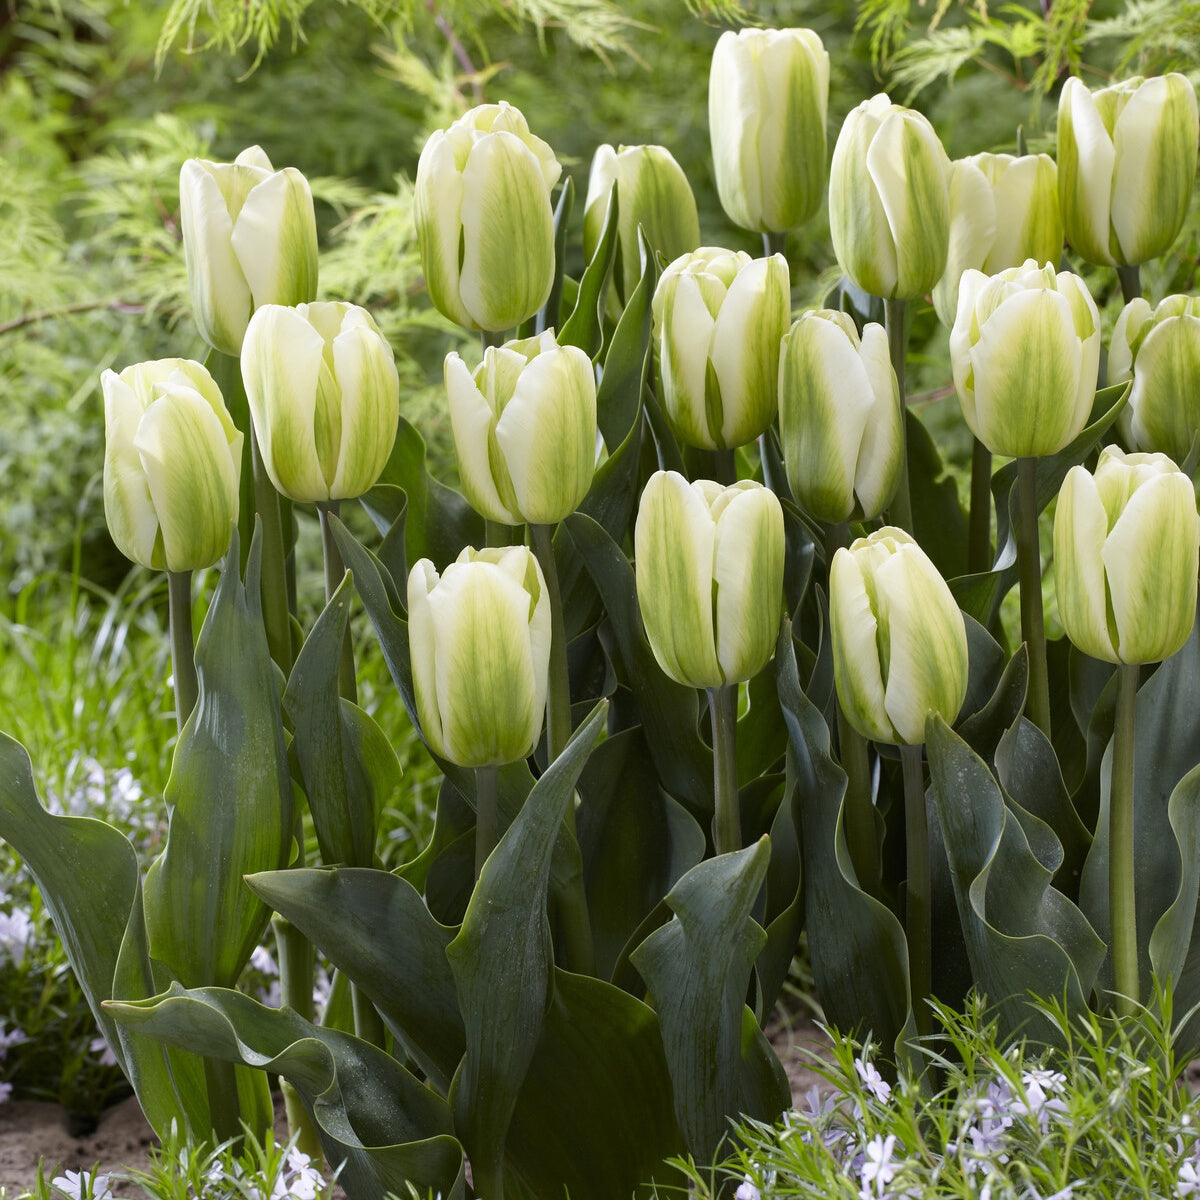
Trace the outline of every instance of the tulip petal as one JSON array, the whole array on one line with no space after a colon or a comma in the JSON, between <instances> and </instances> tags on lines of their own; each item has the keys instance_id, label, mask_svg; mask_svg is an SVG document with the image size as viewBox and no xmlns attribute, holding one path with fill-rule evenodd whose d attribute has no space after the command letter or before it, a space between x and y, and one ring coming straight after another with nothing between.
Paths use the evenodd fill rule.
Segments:
<instances>
[{"instance_id":1,"label":"tulip petal","mask_svg":"<svg viewBox=\"0 0 1200 1200\"><path fill-rule=\"evenodd\" d=\"M934 306L940 321L947 327L953 324L956 312L960 277L966 269L983 269L996 239L997 206L991 185L981 169L972 159L957 160L952 164L948 190L950 209L949 236L946 266L939 281L933 290Z\"/></svg>"},{"instance_id":2,"label":"tulip petal","mask_svg":"<svg viewBox=\"0 0 1200 1200\"><path fill-rule=\"evenodd\" d=\"M1115 626L1111 623L1106 579L1101 553L1108 531L1108 518L1094 479L1084 467L1078 465L1069 471L1060 490L1055 515L1053 538L1057 603L1062 624L1072 643L1091 657L1110 662L1119 662L1115 641Z\"/></svg>"},{"instance_id":3,"label":"tulip petal","mask_svg":"<svg viewBox=\"0 0 1200 1200\"><path fill-rule=\"evenodd\" d=\"M1058 114L1058 179L1060 206L1066 239L1077 252L1090 262L1116 265L1110 246L1110 220L1113 176L1116 154L1112 139L1102 120L1092 95L1081 81L1073 77L1067 80L1060 96Z\"/></svg>"},{"instance_id":4,"label":"tulip petal","mask_svg":"<svg viewBox=\"0 0 1200 1200\"><path fill-rule=\"evenodd\" d=\"M1049 262L1057 264L1061 258L1063 237L1057 190L1057 166L1047 154L1015 157L994 183L994 204L997 217L995 237L983 268L988 274L1019 265L1031 258L1040 265Z\"/></svg>"},{"instance_id":5,"label":"tulip petal","mask_svg":"<svg viewBox=\"0 0 1200 1200\"><path fill-rule=\"evenodd\" d=\"M297 169L288 168L269 176L251 190L233 224L231 242L256 307L269 303L294 305L314 300L317 292L317 236L312 196L307 180Z\"/></svg>"},{"instance_id":6,"label":"tulip petal","mask_svg":"<svg viewBox=\"0 0 1200 1200\"><path fill-rule=\"evenodd\" d=\"M1165 453L1178 463L1185 459L1200 425L1200 319L1185 316L1167 318L1152 327L1141 343L1134 366L1132 388L1128 406L1132 413L1131 434L1139 449Z\"/></svg>"},{"instance_id":7,"label":"tulip petal","mask_svg":"<svg viewBox=\"0 0 1200 1200\"><path fill-rule=\"evenodd\" d=\"M420 728L432 751L443 758L448 756L442 725L437 692L437 650L430 595L439 582L439 575L431 559L420 559L409 571L407 583L408 632L413 685Z\"/></svg>"},{"instance_id":8,"label":"tulip petal","mask_svg":"<svg viewBox=\"0 0 1200 1200\"><path fill-rule=\"evenodd\" d=\"M462 267L462 227L461 218L464 184L451 141L443 131L436 131L430 136L419 158L414 189L414 222L421 252L423 273L431 301L439 311L466 329L480 329L464 305L460 292L460 275Z\"/></svg>"},{"instance_id":9,"label":"tulip petal","mask_svg":"<svg viewBox=\"0 0 1200 1200\"><path fill-rule=\"evenodd\" d=\"M831 164L829 190L830 232L837 260L845 274L862 289L873 295L888 297L895 296L897 283L897 250L882 200L866 169L868 123L863 114L864 105L860 105L847 116L836 143Z\"/></svg>"},{"instance_id":10,"label":"tulip petal","mask_svg":"<svg viewBox=\"0 0 1200 1200\"><path fill-rule=\"evenodd\" d=\"M839 549L835 555L830 573L830 620L836 691L843 711L854 727L865 737L884 743L896 743L901 739L887 717L885 706L885 690L878 643L879 624L860 564L848 550Z\"/></svg>"},{"instance_id":11,"label":"tulip petal","mask_svg":"<svg viewBox=\"0 0 1200 1200\"><path fill-rule=\"evenodd\" d=\"M698 282L692 274L685 271L668 279L665 273L662 305L663 317L658 343L662 391L661 400L676 434L684 444L715 450L719 446L720 426L711 429L706 398L706 380L710 349L713 343L715 323Z\"/></svg>"},{"instance_id":12,"label":"tulip petal","mask_svg":"<svg viewBox=\"0 0 1200 1200\"><path fill-rule=\"evenodd\" d=\"M509 525L521 524L520 515L502 499L495 483L492 457L489 453L489 445L494 437L495 413L464 363L457 353L453 352L445 357L444 378L448 400L452 434L459 463L460 479L464 494L473 508L487 519Z\"/></svg>"},{"instance_id":13,"label":"tulip petal","mask_svg":"<svg viewBox=\"0 0 1200 1200\"><path fill-rule=\"evenodd\" d=\"M150 491L134 441L145 408L131 386L109 369L101 377L105 406L104 504L106 520L114 543L127 558L148 568L163 567L161 550L158 546L158 521Z\"/></svg>"},{"instance_id":14,"label":"tulip petal","mask_svg":"<svg viewBox=\"0 0 1200 1200\"><path fill-rule=\"evenodd\" d=\"M858 509L864 519L876 517L891 501L897 488L905 454L905 438L898 380L891 363L886 330L881 324L869 323L863 328L859 356L867 378L867 389L871 399L870 417L865 422L854 481Z\"/></svg>"}]
</instances>

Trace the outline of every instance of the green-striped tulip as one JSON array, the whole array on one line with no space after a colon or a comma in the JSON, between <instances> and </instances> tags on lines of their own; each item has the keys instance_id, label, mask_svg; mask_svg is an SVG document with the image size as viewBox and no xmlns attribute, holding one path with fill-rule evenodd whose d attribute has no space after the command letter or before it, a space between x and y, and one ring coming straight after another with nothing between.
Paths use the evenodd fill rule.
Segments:
<instances>
[{"instance_id":1,"label":"green-striped tulip","mask_svg":"<svg viewBox=\"0 0 1200 1200\"><path fill-rule=\"evenodd\" d=\"M542 573L532 553L525 546L478 550L469 547L440 576L430 559L420 559L410 571L407 586L410 649L414 693L423 734L433 752L465 768L514 762L530 755L540 734L545 710L551 636L550 603Z\"/></svg>"},{"instance_id":2,"label":"green-striped tulip","mask_svg":"<svg viewBox=\"0 0 1200 1200\"><path fill-rule=\"evenodd\" d=\"M549 145L531 133L523 113L505 102L475 107L445 130L432 133L421 153L415 181L414 216L427 288L432 302L442 314L467 329L496 332L514 329L540 309L550 294L555 270L554 229L550 193L562 170Z\"/></svg>"},{"instance_id":3,"label":"green-striped tulip","mask_svg":"<svg viewBox=\"0 0 1200 1200\"><path fill-rule=\"evenodd\" d=\"M898 382L890 360L886 330L880 324L867 324L860 339L851 316L839 311L823 310L804 314L791 328L782 344L779 387L780 429L788 480L797 501L817 519L831 523L874 518L888 505L895 491L903 461L904 441Z\"/></svg>"},{"instance_id":4,"label":"green-striped tulip","mask_svg":"<svg viewBox=\"0 0 1200 1200\"><path fill-rule=\"evenodd\" d=\"M661 275L653 301L653 333L661 388L658 395L674 432L687 445L707 449L731 449L752 441L772 423L776 415L780 343L790 320L790 277L786 259L779 254L753 260L748 254L714 247L703 247L672 262Z\"/></svg>"},{"instance_id":5,"label":"green-striped tulip","mask_svg":"<svg viewBox=\"0 0 1200 1200\"><path fill-rule=\"evenodd\" d=\"M257 311L248 326L243 351L242 370L255 433L269 477L279 492L296 501L328 501L359 497L374 485L388 460L396 434L399 412L399 384L392 350L366 309L346 303L322 302L290 308L271 304Z\"/></svg>"},{"instance_id":6,"label":"green-striped tulip","mask_svg":"<svg viewBox=\"0 0 1200 1200\"><path fill-rule=\"evenodd\" d=\"M950 161L932 125L922 114L895 104L882 92L851 111L845 119L833 152L829 185L831 238L840 267L855 284L874 296L908 301L927 294L943 275L948 253Z\"/></svg>"},{"instance_id":7,"label":"green-striped tulip","mask_svg":"<svg viewBox=\"0 0 1200 1200\"><path fill-rule=\"evenodd\" d=\"M991 275L1029 260L1057 263L1061 256L1063 236L1058 200L1056 163L1047 155L980 154L952 162L950 180L950 233L946 270L933 291L934 306L943 325L949 327L954 323L961 274L969 268Z\"/></svg>"},{"instance_id":8,"label":"green-striped tulip","mask_svg":"<svg viewBox=\"0 0 1200 1200\"><path fill-rule=\"evenodd\" d=\"M885 527L835 553L830 575L830 622L837 696L848 719L864 737L890 744L923 744L928 713L936 712L947 721L954 721L965 698L968 678L968 651L964 619L944 579L917 543L901 529Z\"/></svg>"},{"instance_id":9,"label":"green-striped tulip","mask_svg":"<svg viewBox=\"0 0 1200 1200\"><path fill-rule=\"evenodd\" d=\"M1125 453L1113 445L1103 449L1094 475L1078 465L1067 474L1059 494L1054 525L1055 580L1060 618L1071 643L1091 657L1114 663L1138 664L1161 661L1182 648L1192 629L1196 608L1200 526L1192 482L1163 454Z\"/></svg>"},{"instance_id":10,"label":"green-striped tulip","mask_svg":"<svg viewBox=\"0 0 1200 1200\"><path fill-rule=\"evenodd\" d=\"M487 519L511 525L525 523L554 524L573 512L590 489L596 461L596 385L591 359L576 346L558 346L552 330L538 337L511 341L499 348L488 347L473 374L455 351L447 356L444 367L452 430L464 492L470 504Z\"/></svg>"},{"instance_id":11,"label":"green-striped tulip","mask_svg":"<svg viewBox=\"0 0 1200 1200\"><path fill-rule=\"evenodd\" d=\"M783 232L799 227L819 210L826 182L826 121L829 86L829 58L818 35L808 28L727 30L718 40L712 56L708 97L710 134L716 181L722 206L735 225L761 232Z\"/></svg>"},{"instance_id":12,"label":"green-striped tulip","mask_svg":"<svg viewBox=\"0 0 1200 1200\"><path fill-rule=\"evenodd\" d=\"M754 481L743 480L727 488L706 479L691 483L677 473L660 471L651 476L642 494L635 526L635 560L637 593L647 636L659 665L671 678L689 687L708 688L740 682L757 674L770 658L778 635L782 606L784 531L782 509L774 493Z\"/></svg>"},{"instance_id":13,"label":"green-striped tulip","mask_svg":"<svg viewBox=\"0 0 1200 1200\"><path fill-rule=\"evenodd\" d=\"M190 360L164 359L130 366L119 374L107 369L101 379L105 409L104 508L110 532L117 547L131 560L149 568L180 572L204 568L217 562L227 551L238 513L242 434L234 427L218 387L203 366Z\"/></svg>"},{"instance_id":14,"label":"green-striped tulip","mask_svg":"<svg viewBox=\"0 0 1200 1200\"><path fill-rule=\"evenodd\" d=\"M1200 299L1184 295L1167 296L1154 308L1142 298L1135 299L1123 309L1115 324L1108 360L1108 378L1111 385L1133 379L1128 406L1123 410L1122 421L1126 434L1139 450L1163 452L1179 463L1185 460L1200 426Z\"/></svg>"},{"instance_id":15,"label":"green-striped tulip","mask_svg":"<svg viewBox=\"0 0 1200 1200\"><path fill-rule=\"evenodd\" d=\"M1090 262L1113 266L1136 265L1162 254L1172 245L1186 218L1195 178L1200 121L1195 90L1186 76L1174 73L1149 79L1133 78L1093 93L1077 78L1068 79L1061 92L1058 111L1058 159L1060 204L1067 240L1073 249Z\"/></svg>"},{"instance_id":16,"label":"green-striped tulip","mask_svg":"<svg viewBox=\"0 0 1200 1200\"><path fill-rule=\"evenodd\" d=\"M955 385L966 421L973 434L993 453L1019 458L1056 454L1083 430L1094 399L1098 372L1101 337L1099 314L1088 289L1080 277L1029 261L991 277L970 269L962 275L956 319L950 335L950 351Z\"/></svg>"},{"instance_id":17,"label":"green-striped tulip","mask_svg":"<svg viewBox=\"0 0 1200 1200\"><path fill-rule=\"evenodd\" d=\"M613 185L617 185L619 201L618 228L618 256L614 282L620 302L626 302L640 279L641 267L638 232L640 226L652 250L668 261L697 248L701 239L695 198L685 173L668 150L658 145L621 146L618 152L606 143L597 149L591 163L584 217L584 254L590 261L601 238Z\"/></svg>"},{"instance_id":18,"label":"green-striped tulip","mask_svg":"<svg viewBox=\"0 0 1200 1200\"><path fill-rule=\"evenodd\" d=\"M231 356L239 355L247 325L254 310L266 304L296 305L316 298L318 263L316 226L311 192L306 178L294 167L275 171L261 147L253 146L240 153L232 164L221 164L199 159L187 159L180 171L180 220L194 315L203 337L214 349Z\"/></svg>"}]
</instances>

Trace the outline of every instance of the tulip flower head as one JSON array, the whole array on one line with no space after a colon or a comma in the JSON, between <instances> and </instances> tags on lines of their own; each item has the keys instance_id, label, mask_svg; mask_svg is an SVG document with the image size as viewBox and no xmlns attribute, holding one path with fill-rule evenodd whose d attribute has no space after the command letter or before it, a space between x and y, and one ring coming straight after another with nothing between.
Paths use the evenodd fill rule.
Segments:
<instances>
[{"instance_id":1,"label":"tulip flower head","mask_svg":"<svg viewBox=\"0 0 1200 1200\"><path fill-rule=\"evenodd\" d=\"M575 510L590 488L596 461L596 384L590 357L576 346L558 346L552 330L535 338L510 341L500 348L487 347L481 364L472 373L457 353L448 354L444 366L452 429L464 492L471 505L487 519L511 525L524 523L555 524Z\"/></svg>"},{"instance_id":2,"label":"tulip flower head","mask_svg":"<svg viewBox=\"0 0 1200 1200\"><path fill-rule=\"evenodd\" d=\"M754 440L776 416L780 343L790 319L790 277L786 259L780 254L753 260L748 254L706 246L671 262L660 277L653 301L653 333L661 385L659 397L673 430L684 444L707 449L731 449Z\"/></svg>"},{"instance_id":3,"label":"tulip flower head","mask_svg":"<svg viewBox=\"0 0 1200 1200\"><path fill-rule=\"evenodd\" d=\"M268 473L276 489L295 501L328 501L359 497L374 485L387 462L396 434L399 412L399 384L392 349L366 310L352 304L327 302L288 307L268 305L256 312L247 329L242 362L244 380L256 437Z\"/></svg>"},{"instance_id":4,"label":"tulip flower head","mask_svg":"<svg viewBox=\"0 0 1200 1200\"><path fill-rule=\"evenodd\" d=\"M440 575L430 560L421 558L409 573L407 591L413 687L422 731L433 752L463 767L498 766L530 755L541 731L546 702L551 636L550 603L542 573L533 554L525 546L478 550L467 547Z\"/></svg>"},{"instance_id":5,"label":"tulip flower head","mask_svg":"<svg viewBox=\"0 0 1200 1200\"><path fill-rule=\"evenodd\" d=\"M782 607L784 532L782 509L773 491L746 479L727 488L706 479L690 483L679 473L660 471L651 476L642 494L635 526L635 563L638 598L648 639L658 663L671 678L689 687L709 688L743 681L758 673L771 657L778 634Z\"/></svg>"},{"instance_id":6,"label":"tulip flower head","mask_svg":"<svg viewBox=\"0 0 1200 1200\"><path fill-rule=\"evenodd\" d=\"M1077 78L1068 78L1060 95L1058 114L1058 165L1060 205L1067 241L1086 261L1109 266L1137 265L1164 253L1176 239L1186 217L1195 179L1200 121L1195 90L1185 75L1174 73L1149 79L1133 78L1093 93Z\"/></svg>"},{"instance_id":7,"label":"tulip flower head","mask_svg":"<svg viewBox=\"0 0 1200 1200\"><path fill-rule=\"evenodd\" d=\"M964 416L973 434L993 453L1019 458L1056 454L1083 430L1095 398L1101 339L1099 311L1080 277L1029 261L991 277L970 269L962 275L957 313L950 337L950 351L955 385Z\"/></svg>"},{"instance_id":8,"label":"tulip flower head","mask_svg":"<svg viewBox=\"0 0 1200 1200\"><path fill-rule=\"evenodd\" d=\"M727 30L718 40L712 56L708 95L710 132L716 180L721 204L732 221L743 228L761 232L783 232L799 227L819 210L826 182L826 124L829 84L829 58L818 35L808 28Z\"/></svg>"},{"instance_id":9,"label":"tulip flower head","mask_svg":"<svg viewBox=\"0 0 1200 1200\"><path fill-rule=\"evenodd\" d=\"M523 113L505 102L475 107L445 130L432 133L420 155L415 183L414 216L426 282L432 302L442 314L469 330L503 331L513 329L539 310L550 294L555 268L553 216L550 194L562 171L549 145L531 133Z\"/></svg>"},{"instance_id":10,"label":"tulip flower head","mask_svg":"<svg viewBox=\"0 0 1200 1200\"><path fill-rule=\"evenodd\" d=\"M845 715L863 736L883 743L917 745L925 742L926 717L933 711L952 723L965 699L968 676L968 654L964 619L945 581L915 540L899 528L885 527L835 553L830 574L830 619L836 690Z\"/></svg>"},{"instance_id":11,"label":"tulip flower head","mask_svg":"<svg viewBox=\"0 0 1200 1200\"><path fill-rule=\"evenodd\" d=\"M187 159L180 171L180 219L194 315L203 337L214 349L231 356L239 355L251 313L266 304L296 305L316 298L318 265L316 225L311 192L306 178L294 167L275 171L261 147L253 146L240 153L232 164L221 164L199 159Z\"/></svg>"},{"instance_id":12,"label":"tulip flower head","mask_svg":"<svg viewBox=\"0 0 1200 1200\"><path fill-rule=\"evenodd\" d=\"M1165 454L1126 453L1112 445L1103 449L1094 475L1081 465L1070 469L1059 493L1054 525L1055 580L1060 618L1071 643L1091 657L1114 663L1135 664L1161 661L1182 648L1192 630L1197 602L1197 571L1200 560L1200 525L1192 483Z\"/></svg>"},{"instance_id":13,"label":"tulip flower head","mask_svg":"<svg viewBox=\"0 0 1200 1200\"><path fill-rule=\"evenodd\" d=\"M203 365L190 360L166 359L132 365L119 374L107 369L101 377L105 408L104 500L106 517L113 542L129 559L146 567L178 572L200 569L214 564L226 553L238 514L242 435L233 424L217 386Z\"/></svg>"}]
</instances>

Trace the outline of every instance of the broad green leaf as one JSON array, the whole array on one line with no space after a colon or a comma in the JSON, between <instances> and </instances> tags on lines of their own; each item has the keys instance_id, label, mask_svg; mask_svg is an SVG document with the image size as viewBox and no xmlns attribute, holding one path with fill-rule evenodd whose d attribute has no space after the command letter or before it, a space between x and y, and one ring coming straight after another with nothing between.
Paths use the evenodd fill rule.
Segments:
<instances>
[{"instance_id":1,"label":"broad green leaf","mask_svg":"<svg viewBox=\"0 0 1200 1200\"><path fill-rule=\"evenodd\" d=\"M165 995L136 1003L109 1003L111 1016L145 1035L170 1044L281 1076L293 1085L313 1121L326 1158L335 1167L344 1162L338 1182L353 1200L382 1200L385 1194L405 1195L410 1182L423 1194L427 1187L452 1200L465 1198L461 1147L454 1137L448 1105L383 1051L346 1034L314 1026L289 1009L268 1009L240 993L216 988L185 990L175 983Z\"/></svg>"},{"instance_id":2,"label":"broad green leaf","mask_svg":"<svg viewBox=\"0 0 1200 1200\"><path fill-rule=\"evenodd\" d=\"M772 1094L748 1094L742 1068L742 1029L747 991L754 960L767 938L750 913L766 875L771 850L767 837L753 846L704 861L689 871L668 893L667 902L674 914L672 920L655 931L631 954L631 960L646 982L658 1018L675 1092L675 1113L690 1153L701 1161L710 1161L727 1137L730 1119L740 1113L774 1121L788 1101L785 1083Z\"/></svg>"},{"instance_id":3,"label":"broad green leaf","mask_svg":"<svg viewBox=\"0 0 1200 1200\"><path fill-rule=\"evenodd\" d=\"M1019 648L1006 665L1004 653L989 632L968 615L964 615L968 644L968 688L960 713L962 719L960 733L984 758L990 760L999 739L1016 718L1023 705L1027 686L1028 658L1023 647Z\"/></svg>"},{"instance_id":4,"label":"broad green leaf","mask_svg":"<svg viewBox=\"0 0 1200 1200\"><path fill-rule=\"evenodd\" d=\"M554 214L555 267L552 286L548 298L540 311L536 315L532 334L539 334L546 329L557 329L562 325L561 310L567 237L574 200L574 180L569 174L560 191Z\"/></svg>"},{"instance_id":5,"label":"broad green leaf","mask_svg":"<svg viewBox=\"0 0 1200 1200\"><path fill-rule=\"evenodd\" d=\"M165 848L147 872L144 887L146 921L151 955L185 986L233 986L265 930L270 912L243 884L244 874L283 867L292 841L292 799L276 672L270 657L261 614L257 541L249 556L245 586L238 575L236 536L195 649L199 691L196 705L178 739L165 792L169 821Z\"/></svg>"},{"instance_id":6,"label":"broad green leaf","mask_svg":"<svg viewBox=\"0 0 1200 1200\"><path fill-rule=\"evenodd\" d=\"M557 336L559 345L573 345L583 349L594 361L602 349L602 334L607 292L618 242L618 211L617 188L612 188L602 235L591 260L587 265L580 281L575 306L571 314L562 324Z\"/></svg>"},{"instance_id":7,"label":"broad green leaf","mask_svg":"<svg viewBox=\"0 0 1200 1200\"><path fill-rule=\"evenodd\" d=\"M466 1032L466 1054L450 1092L455 1121L471 1159L477 1187L486 1193L501 1175L507 1134L518 1092L534 1054L553 991L553 954L547 904L553 849L580 773L603 728L607 705L601 703L535 785L526 802L483 867L458 935L447 948Z\"/></svg>"},{"instance_id":8,"label":"broad green leaf","mask_svg":"<svg viewBox=\"0 0 1200 1200\"><path fill-rule=\"evenodd\" d=\"M946 580L960 575L966 570L967 521L960 505L954 477L946 470L933 439L912 409L906 411L906 439L909 483L914 536Z\"/></svg>"},{"instance_id":9,"label":"broad green leaf","mask_svg":"<svg viewBox=\"0 0 1200 1200\"><path fill-rule=\"evenodd\" d=\"M1197 898L1200 893L1200 765L1196 765L1180 782L1173 791L1168 804L1168 816L1179 851L1180 882L1175 898L1156 924L1150 939L1149 956L1156 980L1163 986L1174 986L1185 964L1195 925Z\"/></svg>"},{"instance_id":10,"label":"broad green leaf","mask_svg":"<svg viewBox=\"0 0 1200 1200\"><path fill-rule=\"evenodd\" d=\"M804 894L802 884L802 854L800 842L801 817L799 795L793 766L787 777L785 789L770 828L771 855L767 874L763 921L767 940L755 963L759 992L756 1010L760 1015L769 1013L776 1002L787 978L804 923Z\"/></svg>"}]
</instances>

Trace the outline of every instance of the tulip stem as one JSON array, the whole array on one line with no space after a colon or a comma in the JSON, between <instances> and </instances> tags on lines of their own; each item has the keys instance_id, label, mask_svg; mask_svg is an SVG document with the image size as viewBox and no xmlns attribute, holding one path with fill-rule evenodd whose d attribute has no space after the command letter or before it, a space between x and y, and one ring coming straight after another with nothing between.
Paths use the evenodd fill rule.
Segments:
<instances>
[{"instance_id":1,"label":"tulip stem","mask_svg":"<svg viewBox=\"0 0 1200 1200\"><path fill-rule=\"evenodd\" d=\"M1027 705L1027 715L1049 739L1051 732L1051 724L1044 620L1043 613L1041 565L1037 497L1037 459L1032 456L1017 459L1019 521L1017 533L1017 544L1022 630L1029 656L1029 691Z\"/></svg>"},{"instance_id":2,"label":"tulip stem","mask_svg":"<svg viewBox=\"0 0 1200 1200\"><path fill-rule=\"evenodd\" d=\"M764 254L767 258L776 253L786 256L786 250L787 232L766 232L762 234Z\"/></svg>"},{"instance_id":3,"label":"tulip stem","mask_svg":"<svg viewBox=\"0 0 1200 1200\"><path fill-rule=\"evenodd\" d=\"M311 1020L313 1013L314 968L312 947L294 925L278 913L270 919L275 935L282 1004ZM289 1134L297 1138L297 1148L319 1161L323 1153L318 1136L298 1093L290 1083L281 1079L280 1086L284 1102Z\"/></svg>"},{"instance_id":4,"label":"tulip stem","mask_svg":"<svg viewBox=\"0 0 1200 1200\"><path fill-rule=\"evenodd\" d=\"M737 482L736 448L720 448L713 451L713 465L716 481L724 487L730 486Z\"/></svg>"},{"instance_id":5,"label":"tulip stem","mask_svg":"<svg viewBox=\"0 0 1200 1200\"><path fill-rule=\"evenodd\" d=\"M1111 939L1110 948L1117 1013L1121 1016L1132 1016L1140 999L1140 988L1136 921L1134 859L1134 763L1136 700L1139 681L1139 665L1122 664L1117 667L1118 686L1111 772L1108 861Z\"/></svg>"},{"instance_id":6,"label":"tulip stem","mask_svg":"<svg viewBox=\"0 0 1200 1200\"><path fill-rule=\"evenodd\" d=\"M176 705L177 728L181 732L198 699L198 682L194 653L191 592L192 571L167 571L172 670Z\"/></svg>"},{"instance_id":7,"label":"tulip stem","mask_svg":"<svg viewBox=\"0 0 1200 1200\"><path fill-rule=\"evenodd\" d=\"M928 1034L931 1028L930 1013L927 1001L931 991L931 882L922 745L900 745L905 804L905 825L907 864L905 925L908 945L911 1002L919 1036Z\"/></svg>"},{"instance_id":8,"label":"tulip stem","mask_svg":"<svg viewBox=\"0 0 1200 1200\"><path fill-rule=\"evenodd\" d=\"M479 878L486 861L500 840L499 779L499 767L492 765L475 768L476 791L475 879Z\"/></svg>"},{"instance_id":9,"label":"tulip stem","mask_svg":"<svg viewBox=\"0 0 1200 1200\"><path fill-rule=\"evenodd\" d=\"M1117 266L1116 268L1122 291L1123 301L1127 305L1133 300L1141 297L1142 293L1140 281L1140 266L1136 264L1122 266Z\"/></svg>"},{"instance_id":10,"label":"tulip stem","mask_svg":"<svg viewBox=\"0 0 1200 1200\"><path fill-rule=\"evenodd\" d=\"M261 588L264 624L271 656L282 671L285 679L290 675L293 661L285 553L279 497L267 472L252 424L250 432L254 483L255 507L262 527L262 577Z\"/></svg>"},{"instance_id":11,"label":"tulip stem","mask_svg":"<svg viewBox=\"0 0 1200 1200\"><path fill-rule=\"evenodd\" d=\"M322 541L325 593L326 603L330 601L342 581L345 571L344 563L332 531L329 517L338 515L339 502L335 500L326 502L316 502ZM338 678L340 696L352 703L357 703L357 691L353 648L348 623L342 647Z\"/></svg>"},{"instance_id":12,"label":"tulip stem","mask_svg":"<svg viewBox=\"0 0 1200 1200\"><path fill-rule=\"evenodd\" d=\"M992 503L990 487L992 467L992 454L977 437L973 442L970 493L969 535L968 548L968 573L975 574L987 572L991 565L991 513Z\"/></svg>"},{"instance_id":13,"label":"tulip stem","mask_svg":"<svg viewBox=\"0 0 1200 1200\"><path fill-rule=\"evenodd\" d=\"M205 1056L203 1066L212 1132L217 1144L233 1140L236 1147L240 1147L242 1138L241 1115L234 1063Z\"/></svg>"},{"instance_id":14,"label":"tulip stem","mask_svg":"<svg viewBox=\"0 0 1200 1200\"><path fill-rule=\"evenodd\" d=\"M481 347L484 352L489 348L498 348L506 342L509 336L507 331L490 331L484 330L480 332L481 342Z\"/></svg>"},{"instance_id":15,"label":"tulip stem","mask_svg":"<svg viewBox=\"0 0 1200 1200\"><path fill-rule=\"evenodd\" d=\"M738 688L735 683L708 688L714 759L714 817L712 829L716 854L723 854L741 849L741 827L736 756L736 731Z\"/></svg>"},{"instance_id":16,"label":"tulip stem","mask_svg":"<svg viewBox=\"0 0 1200 1200\"><path fill-rule=\"evenodd\" d=\"M905 444L897 487L889 512L890 523L911 534L913 530L906 438L906 406L905 369L907 346L907 335L905 325L906 301L899 299L884 299L885 325L887 333L891 363L897 379L902 436Z\"/></svg>"}]
</instances>

